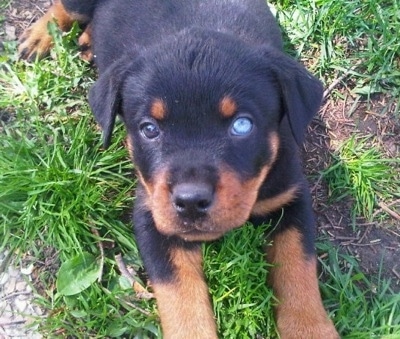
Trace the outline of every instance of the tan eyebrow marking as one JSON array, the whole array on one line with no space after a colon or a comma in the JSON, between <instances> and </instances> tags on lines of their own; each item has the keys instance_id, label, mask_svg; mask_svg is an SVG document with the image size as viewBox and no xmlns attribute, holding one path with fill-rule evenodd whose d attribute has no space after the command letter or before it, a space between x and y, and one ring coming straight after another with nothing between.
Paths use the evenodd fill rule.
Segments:
<instances>
[{"instance_id":1,"label":"tan eyebrow marking","mask_svg":"<svg viewBox=\"0 0 400 339\"><path fill-rule=\"evenodd\" d=\"M219 104L219 110L222 116L226 118L232 117L237 110L237 104L230 96L226 96L222 98Z\"/></svg>"},{"instance_id":2,"label":"tan eyebrow marking","mask_svg":"<svg viewBox=\"0 0 400 339\"><path fill-rule=\"evenodd\" d=\"M161 120L165 118L167 113L167 108L165 103L162 99L158 98L152 102L150 109L150 113L153 118L157 120Z\"/></svg>"}]
</instances>

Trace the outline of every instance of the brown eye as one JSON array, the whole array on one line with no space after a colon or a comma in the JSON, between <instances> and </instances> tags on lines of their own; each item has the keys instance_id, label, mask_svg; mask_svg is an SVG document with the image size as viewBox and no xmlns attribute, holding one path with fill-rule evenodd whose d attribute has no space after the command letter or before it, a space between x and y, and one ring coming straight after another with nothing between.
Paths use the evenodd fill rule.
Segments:
<instances>
[{"instance_id":1,"label":"brown eye","mask_svg":"<svg viewBox=\"0 0 400 339\"><path fill-rule=\"evenodd\" d=\"M158 127L155 123L147 122L141 124L140 129L141 134L147 139L153 139L157 138L160 134L160 131Z\"/></svg>"}]
</instances>

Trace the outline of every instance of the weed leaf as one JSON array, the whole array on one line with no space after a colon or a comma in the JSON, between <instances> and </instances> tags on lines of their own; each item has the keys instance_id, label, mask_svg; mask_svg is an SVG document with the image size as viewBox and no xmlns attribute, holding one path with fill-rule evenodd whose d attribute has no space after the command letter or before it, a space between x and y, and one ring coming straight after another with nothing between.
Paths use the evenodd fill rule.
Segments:
<instances>
[{"instance_id":1,"label":"weed leaf","mask_svg":"<svg viewBox=\"0 0 400 339\"><path fill-rule=\"evenodd\" d=\"M91 253L84 252L63 263L60 268L57 279L57 289L59 294L66 296L75 295L81 292L87 288L93 283L94 283L99 276L100 272L100 267L97 262L95 257Z\"/></svg>"}]
</instances>

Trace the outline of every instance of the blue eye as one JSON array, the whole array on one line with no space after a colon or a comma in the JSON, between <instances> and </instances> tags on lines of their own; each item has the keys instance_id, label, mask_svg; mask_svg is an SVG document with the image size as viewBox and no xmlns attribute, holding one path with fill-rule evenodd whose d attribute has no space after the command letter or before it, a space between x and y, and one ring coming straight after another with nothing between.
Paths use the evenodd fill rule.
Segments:
<instances>
[{"instance_id":1,"label":"blue eye","mask_svg":"<svg viewBox=\"0 0 400 339\"><path fill-rule=\"evenodd\" d=\"M253 123L251 119L247 117L238 117L238 118L234 120L231 126L230 133L235 136L245 136L249 135L253 128Z\"/></svg>"},{"instance_id":2,"label":"blue eye","mask_svg":"<svg viewBox=\"0 0 400 339\"><path fill-rule=\"evenodd\" d=\"M160 131L157 125L153 123L149 122L144 122L146 123L142 123L140 127L141 134L147 139L154 139L156 138L160 135Z\"/></svg>"}]
</instances>

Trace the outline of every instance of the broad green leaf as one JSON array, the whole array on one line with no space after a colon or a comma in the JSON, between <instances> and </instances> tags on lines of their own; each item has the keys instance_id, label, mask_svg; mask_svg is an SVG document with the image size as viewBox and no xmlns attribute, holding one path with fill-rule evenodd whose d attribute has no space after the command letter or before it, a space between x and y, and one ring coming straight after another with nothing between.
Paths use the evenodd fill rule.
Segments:
<instances>
[{"instance_id":1,"label":"broad green leaf","mask_svg":"<svg viewBox=\"0 0 400 339\"><path fill-rule=\"evenodd\" d=\"M100 271L100 267L94 256L89 253L84 252L63 263L59 270L57 278L57 290L60 295L68 296L78 294L90 286L99 277Z\"/></svg>"},{"instance_id":2,"label":"broad green leaf","mask_svg":"<svg viewBox=\"0 0 400 339\"><path fill-rule=\"evenodd\" d=\"M89 314L83 310L71 310L70 312L72 316L74 316L76 318L82 318L87 316Z\"/></svg>"}]
</instances>

